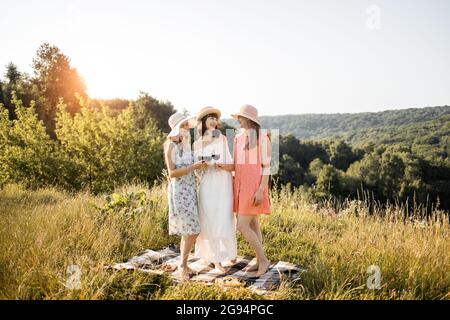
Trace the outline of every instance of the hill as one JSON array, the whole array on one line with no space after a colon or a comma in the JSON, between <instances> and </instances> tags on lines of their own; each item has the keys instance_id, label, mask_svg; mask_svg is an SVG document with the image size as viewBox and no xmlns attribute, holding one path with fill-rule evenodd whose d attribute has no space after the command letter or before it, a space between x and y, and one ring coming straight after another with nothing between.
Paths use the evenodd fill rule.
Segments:
<instances>
[{"instance_id":1,"label":"hill","mask_svg":"<svg viewBox=\"0 0 450 320\"><path fill-rule=\"evenodd\" d=\"M338 134L343 135L349 135L353 132L359 132L360 136L364 130L388 128L392 129L411 124L423 123L428 121L435 120L450 114L450 106L439 106L435 107L414 108L376 112L354 113L320 114L293 114L274 116L260 116L263 127L270 129L279 129L281 135L287 135L291 134L300 139L313 139L315 140L328 138ZM238 126L237 121L233 119L224 119L225 122L233 126Z\"/></svg>"}]
</instances>

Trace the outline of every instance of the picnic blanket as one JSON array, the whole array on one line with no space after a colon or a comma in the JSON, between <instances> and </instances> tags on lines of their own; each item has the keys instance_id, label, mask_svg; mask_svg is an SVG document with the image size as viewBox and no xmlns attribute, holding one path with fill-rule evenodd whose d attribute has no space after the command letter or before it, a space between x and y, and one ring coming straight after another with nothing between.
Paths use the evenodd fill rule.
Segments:
<instances>
[{"instance_id":1,"label":"picnic blanket","mask_svg":"<svg viewBox=\"0 0 450 320\"><path fill-rule=\"evenodd\" d=\"M248 286L251 291L261 294L277 289L282 279L293 280L299 277L301 273L306 271L291 263L281 261L271 264L267 272L260 277L256 277L256 272L246 272L242 270L248 265L254 264L256 260L248 257L238 256L235 263L223 264L228 270L225 274L221 274L214 269L212 265L205 262L195 257L191 254L188 259L190 268L199 274L191 276L190 281L201 282L208 284L217 284L226 287ZM106 268L117 270L136 270L149 273L170 276L176 282L180 282L179 273L176 269L180 261L180 253L178 248L174 246L170 246L163 249L156 251L150 249L145 251L123 263L117 263Z\"/></svg>"}]
</instances>

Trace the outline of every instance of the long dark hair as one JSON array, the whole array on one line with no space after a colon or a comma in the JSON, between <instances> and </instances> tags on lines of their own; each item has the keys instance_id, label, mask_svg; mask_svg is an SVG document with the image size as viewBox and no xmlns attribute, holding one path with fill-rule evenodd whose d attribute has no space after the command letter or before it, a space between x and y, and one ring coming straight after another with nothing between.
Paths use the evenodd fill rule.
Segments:
<instances>
[{"instance_id":1,"label":"long dark hair","mask_svg":"<svg viewBox=\"0 0 450 320\"><path fill-rule=\"evenodd\" d=\"M203 137L207 129L206 124L206 120L207 122L208 117L213 116L218 120L218 115L215 113L210 113L201 118L201 130L200 128L201 137Z\"/></svg>"},{"instance_id":2,"label":"long dark hair","mask_svg":"<svg viewBox=\"0 0 450 320\"><path fill-rule=\"evenodd\" d=\"M249 133L249 138L246 144L245 148L249 150L249 149L253 149L257 144L258 141L259 143L259 139L261 127L258 123L255 122L250 119L246 118L248 122L250 125L248 129L246 130L250 130ZM256 138L255 136L256 134Z\"/></svg>"},{"instance_id":3,"label":"long dark hair","mask_svg":"<svg viewBox=\"0 0 450 320\"><path fill-rule=\"evenodd\" d=\"M257 149L257 153L259 154L259 142L261 127L259 124L250 119L246 118L248 120L249 126L248 130L250 129L250 131L247 131L249 133L247 142L245 146L245 149L249 150L254 148L256 145ZM270 177L268 183L268 187L269 193L272 188L272 180ZM271 141L271 134L267 132L267 136ZM270 196L269 198L269 203L270 201Z\"/></svg>"}]
</instances>

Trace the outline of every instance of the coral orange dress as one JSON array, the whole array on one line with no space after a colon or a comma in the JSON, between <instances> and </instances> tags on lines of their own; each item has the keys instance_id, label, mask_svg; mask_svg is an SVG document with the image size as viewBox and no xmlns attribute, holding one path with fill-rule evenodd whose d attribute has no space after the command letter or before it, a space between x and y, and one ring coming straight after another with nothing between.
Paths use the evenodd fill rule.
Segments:
<instances>
[{"instance_id":1,"label":"coral orange dress","mask_svg":"<svg viewBox=\"0 0 450 320\"><path fill-rule=\"evenodd\" d=\"M262 202L257 206L253 206L254 197L255 193L259 187L262 175L270 175L270 155L267 151L267 147L270 140L266 133L260 134L258 146L248 150L245 147L248 136L244 133L240 133L234 137L234 154L235 172L233 184L233 195L234 201L233 206L233 210L236 214L251 215L270 214L271 212L268 186L264 188Z\"/></svg>"}]
</instances>

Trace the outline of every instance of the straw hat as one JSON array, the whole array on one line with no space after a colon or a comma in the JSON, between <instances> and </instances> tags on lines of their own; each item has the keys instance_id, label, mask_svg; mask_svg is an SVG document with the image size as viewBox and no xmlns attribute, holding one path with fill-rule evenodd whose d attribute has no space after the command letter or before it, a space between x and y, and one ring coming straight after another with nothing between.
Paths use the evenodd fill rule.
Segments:
<instances>
[{"instance_id":1,"label":"straw hat","mask_svg":"<svg viewBox=\"0 0 450 320\"><path fill-rule=\"evenodd\" d=\"M242 106L239 111L239 112L231 114L232 117L236 119L240 116L244 117L253 121L259 125L261 126L260 120L258 118L258 112L256 108L252 106L247 104L247 105Z\"/></svg>"},{"instance_id":2,"label":"straw hat","mask_svg":"<svg viewBox=\"0 0 450 320\"><path fill-rule=\"evenodd\" d=\"M219 109L209 106L203 108L197 113L196 120L199 121L205 116L212 113L217 114L217 115L220 120L221 115L221 111Z\"/></svg>"},{"instance_id":3,"label":"straw hat","mask_svg":"<svg viewBox=\"0 0 450 320\"><path fill-rule=\"evenodd\" d=\"M180 126L186 121L188 121L190 129L191 128L195 126L195 117L187 117L183 114L179 112L176 112L169 117L168 122L169 125L171 129L171 131L168 135L168 137L172 137L180 135L179 134Z\"/></svg>"}]
</instances>

